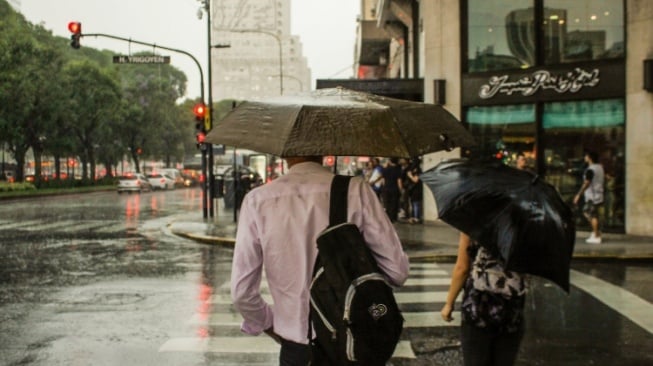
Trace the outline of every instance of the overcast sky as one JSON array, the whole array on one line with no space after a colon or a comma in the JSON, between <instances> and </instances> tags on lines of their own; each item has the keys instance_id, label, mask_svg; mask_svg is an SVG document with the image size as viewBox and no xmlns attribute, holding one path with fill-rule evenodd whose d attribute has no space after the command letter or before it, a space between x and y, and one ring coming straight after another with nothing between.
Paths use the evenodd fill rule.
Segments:
<instances>
[{"instance_id":1,"label":"overcast sky","mask_svg":"<svg viewBox=\"0 0 653 366\"><path fill-rule=\"evenodd\" d=\"M192 54L199 60L206 78L207 68L207 30L206 17L199 21L197 15L200 3L196 0L21 0L21 12L31 23L42 24L56 35L69 37L68 21L81 21L83 33L102 33L183 50ZM352 76L353 51L355 39L356 19L360 12L360 0L291 0L291 33L301 37L305 57L312 72L312 88L316 87L314 79L335 78L348 78ZM171 56L171 64L185 72L189 80L187 97L194 98L200 95L199 70L190 57L158 49L159 54ZM145 47L100 37L85 37L81 39L82 47L89 47L112 50L119 54L152 49ZM212 39L213 44L220 41Z\"/></svg>"}]
</instances>

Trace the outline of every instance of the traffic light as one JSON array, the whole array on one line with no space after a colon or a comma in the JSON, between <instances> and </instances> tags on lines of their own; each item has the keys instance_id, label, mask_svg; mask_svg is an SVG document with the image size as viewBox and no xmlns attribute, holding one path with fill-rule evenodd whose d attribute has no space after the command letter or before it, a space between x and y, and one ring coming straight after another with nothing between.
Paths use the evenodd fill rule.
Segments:
<instances>
[{"instance_id":1,"label":"traffic light","mask_svg":"<svg viewBox=\"0 0 653 366\"><path fill-rule=\"evenodd\" d=\"M205 149L204 142L206 134L205 124L205 120L207 113L207 109L205 103L199 103L194 106L193 111L195 118L196 124L195 122L196 143L198 149Z\"/></svg>"},{"instance_id":2,"label":"traffic light","mask_svg":"<svg viewBox=\"0 0 653 366\"><path fill-rule=\"evenodd\" d=\"M72 33L71 38L71 44L70 42L71 47L75 49L79 49L80 47L80 40L82 31L81 22L69 22L68 27L69 31Z\"/></svg>"}]
</instances>

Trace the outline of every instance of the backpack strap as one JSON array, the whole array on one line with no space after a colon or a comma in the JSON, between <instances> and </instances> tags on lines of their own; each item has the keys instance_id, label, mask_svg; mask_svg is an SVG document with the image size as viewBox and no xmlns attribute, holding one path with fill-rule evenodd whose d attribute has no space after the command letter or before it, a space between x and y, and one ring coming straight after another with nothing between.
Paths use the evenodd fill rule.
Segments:
<instances>
[{"instance_id":1,"label":"backpack strap","mask_svg":"<svg viewBox=\"0 0 653 366\"><path fill-rule=\"evenodd\" d=\"M331 184L330 193L329 222L329 227L331 227L343 223L347 221L347 212L348 192L349 182L352 176L335 175L332 180ZM308 329L308 336L309 344L312 344L312 318L309 310ZM313 274L314 278L321 263L319 251L314 265Z\"/></svg>"},{"instance_id":2,"label":"backpack strap","mask_svg":"<svg viewBox=\"0 0 653 366\"><path fill-rule=\"evenodd\" d=\"M351 176L335 175L331 184L329 218L329 227L331 227L343 223L347 221L347 210L348 192L349 182L352 178Z\"/></svg>"}]
</instances>

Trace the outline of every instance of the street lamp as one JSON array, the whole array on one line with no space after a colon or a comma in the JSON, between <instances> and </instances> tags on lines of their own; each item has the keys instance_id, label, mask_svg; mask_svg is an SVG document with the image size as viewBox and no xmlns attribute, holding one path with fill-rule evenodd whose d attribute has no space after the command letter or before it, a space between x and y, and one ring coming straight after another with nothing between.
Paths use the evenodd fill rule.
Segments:
<instances>
[{"instance_id":1,"label":"street lamp","mask_svg":"<svg viewBox=\"0 0 653 366\"><path fill-rule=\"evenodd\" d=\"M263 30L255 29L230 29L226 31L238 33L256 33L265 34L269 36L274 37L278 44L279 54L279 79L280 95L283 95L284 90L283 85L283 58L282 41L280 37L275 33Z\"/></svg>"}]
</instances>

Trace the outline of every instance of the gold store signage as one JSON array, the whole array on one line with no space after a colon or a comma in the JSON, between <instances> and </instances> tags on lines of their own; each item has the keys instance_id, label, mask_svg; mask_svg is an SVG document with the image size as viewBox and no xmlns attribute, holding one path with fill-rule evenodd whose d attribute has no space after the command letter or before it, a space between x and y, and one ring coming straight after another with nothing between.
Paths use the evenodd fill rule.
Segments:
<instances>
[{"instance_id":1,"label":"gold store signage","mask_svg":"<svg viewBox=\"0 0 653 366\"><path fill-rule=\"evenodd\" d=\"M534 95L537 91L542 90L550 89L558 93L576 93L584 87L594 87L599 84L600 80L599 76L600 72L597 68L587 71L580 68L575 68L574 70L561 74L554 74L547 70L539 70L515 80L511 80L508 74L490 77L487 84L481 86L479 93L479 97L486 99L492 98L499 93L509 95L518 93L524 96Z\"/></svg>"},{"instance_id":2,"label":"gold store signage","mask_svg":"<svg viewBox=\"0 0 653 366\"><path fill-rule=\"evenodd\" d=\"M607 62L583 65L543 68L543 67L524 70L467 74L463 74L463 86L462 99L463 105L486 105L511 103L531 103L539 101L557 101L602 98L623 97L625 90L625 75L623 62Z\"/></svg>"}]
</instances>

